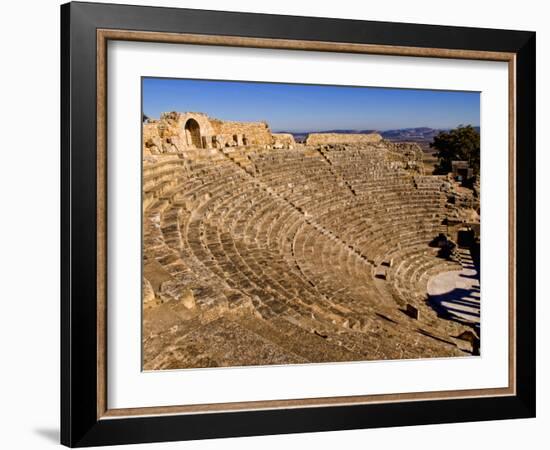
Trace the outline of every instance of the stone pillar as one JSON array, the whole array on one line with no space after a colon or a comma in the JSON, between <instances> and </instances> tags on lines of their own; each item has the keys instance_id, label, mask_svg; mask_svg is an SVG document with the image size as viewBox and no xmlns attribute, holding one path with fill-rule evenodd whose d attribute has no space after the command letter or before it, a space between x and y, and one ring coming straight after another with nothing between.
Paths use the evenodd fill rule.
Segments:
<instances>
[{"instance_id":1,"label":"stone pillar","mask_svg":"<svg viewBox=\"0 0 550 450\"><path fill-rule=\"evenodd\" d=\"M185 135L186 146L189 148L190 147L192 147L192 143L191 136L189 130L185 129L184 131Z\"/></svg>"}]
</instances>

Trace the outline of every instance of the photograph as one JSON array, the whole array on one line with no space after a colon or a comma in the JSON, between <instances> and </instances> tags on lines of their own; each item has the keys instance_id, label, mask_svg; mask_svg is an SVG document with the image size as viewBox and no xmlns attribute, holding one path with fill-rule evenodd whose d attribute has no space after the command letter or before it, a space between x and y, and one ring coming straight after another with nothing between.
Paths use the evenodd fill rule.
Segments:
<instances>
[{"instance_id":1,"label":"photograph","mask_svg":"<svg viewBox=\"0 0 550 450\"><path fill-rule=\"evenodd\" d=\"M464 427L464 435L481 445L518 448L522 436L543 430L538 415L537 335L536 256L544 254L536 240L537 85L537 28L542 17L518 10L501 15L481 6L444 11L435 3L425 8L379 4L385 15L351 2L347 7L244 4L232 11L206 5L114 5L107 3L73 2L61 5L56 50L60 60L59 101L60 128L49 120L33 121L33 136L59 131L61 158L45 158L58 164L59 178L41 162L37 173L21 178L21 170L9 170L11 191L40 176L60 181L59 288L59 359L41 351L22 369L30 374L53 361L57 367L46 371L60 388L59 441L69 447L133 444L193 445L211 439L241 448L246 442L293 446L323 448L365 441L386 446L389 437L401 445L426 447L425 429L437 445L464 446L451 428ZM53 204L40 186L11 197L33 217L5 222L18 225L5 236L34 236ZM40 93L53 92L30 71L22 89L11 89L19 109L7 108L10 126L22 127L14 136L29 135L28 106L20 96L38 85ZM16 58L53 60L37 49L45 33ZM30 283L28 262L24 278L12 285L36 287L41 305L44 282ZM21 336L21 321L12 320L11 338ZM37 320L50 329L53 319L36 313ZM28 357L18 344L7 348ZM37 252L10 252L25 258ZM59 78L55 70L45 79Z\"/></svg>"},{"instance_id":2,"label":"photograph","mask_svg":"<svg viewBox=\"0 0 550 450\"><path fill-rule=\"evenodd\" d=\"M550 271L549 144L544 129L550 122L550 26L544 3L531 0L513 6L468 0L445 7L440 0L370 2L222 1L33 0L3 4L2 117L4 144L0 182L3 194L2 241L2 424L0 450L45 450L56 448L143 450L327 450L373 448L413 450L538 449L550 441L550 325L550 299L544 281Z\"/></svg>"},{"instance_id":3,"label":"photograph","mask_svg":"<svg viewBox=\"0 0 550 450\"><path fill-rule=\"evenodd\" d=\"M481 344L480 227L481 182L480 175L480 92L386 87L278 83L235 80L186 79L145 76L141 77L141 101L142 161L142 371L369 361L480 357Z\"/></svg>"}]
</instances>

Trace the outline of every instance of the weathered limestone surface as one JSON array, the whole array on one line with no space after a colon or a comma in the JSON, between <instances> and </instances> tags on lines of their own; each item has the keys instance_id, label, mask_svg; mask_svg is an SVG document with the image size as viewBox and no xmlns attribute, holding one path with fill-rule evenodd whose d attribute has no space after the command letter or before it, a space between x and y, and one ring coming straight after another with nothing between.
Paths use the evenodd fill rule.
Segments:
<instances>
[{"instance_id":1,"label":"weathered limestone surface","mask_svg":"<svg viewBox=\"0 0 550 450\"><path fill-rule=\"evenodd\" d=\"M276 140L266 122L244 122L228 121L212 118L202 113L188 112L184 113L171 112L162 114L159 120L148 120L143 127L143 155L154 155L170 153L177 153L184 154L188 150L257 145L270 146L274 144ZM291 142L287 136L284 140L286 146Z\"/></svg>"},{"instance_id":2,"label":"weathered limestone surface","mask_svg":"<svg viewBox=\"0 0 550 450\"><path fill-rule=\"evenodd\" d=\"M276 148L293 148L296 144L295 140L292 134L286 133L273 133L273 147Z\"/></svg>"},{"instance_id":3,"label":"weathered limestone surface","mask_svg":"<svg viewBox=\"0 0 550 450\"><path fill-rule=\"evenodd\" d=\"M143 296L143 304L145 308L151 307L153 303L155 300L155 293L153 289L149 280L145 278L143 278L142 288Z\"/></svg>"},{"instance_id":4,"label":"weathered limestone surface","mask_svg":"<svg viewBox=\"0 0 550 450\"><path fill-rule=\"evenodd\" d=\"M240 136L241 134L244 145L271 145L273 142L273 138L268 125L264 122L246 122L224 121L215 119L211 119L211 123L214 129L214 135L222 135L228 143L234 140L235 135Z\"/></svg>"},{"instance_id":5,"label":"weathered limestone surface","mask_svg":"<svg viewBox=\"0 0 550 450\"><path fill-rule=\"evenodd\" d=\"M459 233L479 222L479 195L456 184L451 177L422 174L421 157L415 144L392 144L374 135L365 135L366 142L298 145L286 135L270 134L271 144L245 142L245 137L264 133L268 126L222 124L196 113L169 113L156 122L144 123L143 207L143 366L149 370L181 368L461 356L472 354L461 337L478 332L478 323L468 323L468 317L444 317L428 303L427 284L440 273L462 270L465 259L453 247ZM201 133L236 131L235 145L209 148L189 146L185 126L191 119L197 123ZM188 133L196 133L196 127L187 128Z\"/></svg>"},{"instance_id":6,"label":"weathered limestone surface","mask_svg":"<svg viewBox=\"0 0 550 450\"><path fill-rule=\"evenodd\" d=\"M307 136L306 143L308 145L337 144L370 144L382 142L382 136L376 133L364 134L330 133L312 133Z\"/></svg>"}]
</instances>

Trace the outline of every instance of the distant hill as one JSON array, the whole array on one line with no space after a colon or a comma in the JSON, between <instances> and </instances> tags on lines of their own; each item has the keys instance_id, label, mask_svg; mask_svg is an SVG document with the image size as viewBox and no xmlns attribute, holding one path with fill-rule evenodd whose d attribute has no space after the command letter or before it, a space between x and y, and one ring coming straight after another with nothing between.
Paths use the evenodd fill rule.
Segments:
<instances>
[{"instance_id":1,"label":"distant hill","mask_svg":"<svg viewBox=\"0 0 550 450\"><path fill-rule=\"evenodd\" d=\"M417 128L410 128L390 130L380 132L385 139L394 140L432 140L439 132L443 130L426 127L421 127Z\"/></svg>"},{"instance_id":2,"label":"distant hill","mask_svg":"<svg viewBox=\"0 0 550 450\"><path fill-rule=\"evenodd\" d=\"M428 127L418 127L414 128L409 128L395 129L382 131L370 129L362 130L340 129L308 131L298 132L279 131L282 133L289 133L293 135L296 141L300 142L305 140L310 133L339 133L343 134L372 133L377 133L381 134L383 138L393 141L401 141L416 142L420 144L425 150L429 150L429 144L438 133L442 131L449 131L449 129L436 129ZM475 128L479 133L480 127L476 126Z\"/></svg>"}]
</instances>

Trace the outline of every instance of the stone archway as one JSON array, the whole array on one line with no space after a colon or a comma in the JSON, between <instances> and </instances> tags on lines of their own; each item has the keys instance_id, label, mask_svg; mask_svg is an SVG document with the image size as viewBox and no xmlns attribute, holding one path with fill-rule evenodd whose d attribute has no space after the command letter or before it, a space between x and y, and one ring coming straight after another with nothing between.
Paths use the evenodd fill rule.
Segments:
<instances>
[{"instance_id":1,"label":"stone archway","mask_svg":"<svg viewBox=\"0 0 550 450\"><path fill-rule=\"evenodd\" d=\"M189 118L186 123L184 128L187 144L188 146L192 146L196 148L202 148L202 143L200 127L198 123L195 119Z\"/></svg>"}]
</instances>

